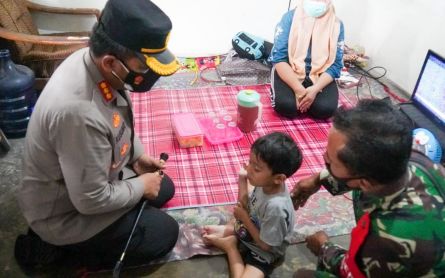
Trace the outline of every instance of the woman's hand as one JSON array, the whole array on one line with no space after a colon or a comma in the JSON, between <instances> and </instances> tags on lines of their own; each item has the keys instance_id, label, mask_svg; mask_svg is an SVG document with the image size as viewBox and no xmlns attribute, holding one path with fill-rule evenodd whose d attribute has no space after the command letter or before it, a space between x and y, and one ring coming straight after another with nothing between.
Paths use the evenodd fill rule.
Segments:
<instances>
[{"instance_id":1,"label":"woman's hand","mask_svg":"<svg viewBox=\"0 0 445 278\"><path fill-rule=\"evenodd\" d=\"M319 92L314 86L309 86L311 87L306 88L306 92L297 102L299 106L298 107L298 108L302 114L308 111L314 101L316 97Z\"/></svg>"},{"instance_id":2,"label":"woman's hand","mask_svg":"<svg viewBox=\"0 0 445 278\"><path fill-rule=\"evenodd\" d=\"M306 95L306 91L304 91L300 93L296 93L295 91L296 105L297 109L299 109L300 105L300 104L302 100L305 96Z\"/></svg>"},{"instance_id":3,"label":"woman's hand","mask_svg":"<svg viewBox=\"0 0 445 278\"><path fill-rule=\"evenodd\" d=\"M143 154L137 161L133 163L133 169L137 175L141 175L145 173L152 173L158 170L164 170L165 168L165 161L156 159L147 155L148 154Z\"/></svg>"}]
</instances>

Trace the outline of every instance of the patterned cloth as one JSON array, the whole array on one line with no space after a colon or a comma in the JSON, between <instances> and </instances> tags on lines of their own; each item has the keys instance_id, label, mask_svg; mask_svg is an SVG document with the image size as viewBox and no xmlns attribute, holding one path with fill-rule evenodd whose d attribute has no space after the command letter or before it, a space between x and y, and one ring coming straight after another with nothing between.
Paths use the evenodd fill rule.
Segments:
<instances>
[{"instance_id":1,"label":"patterned cloth","mask_svg":"<svg viewBox=\"0 0 445 278\"><path fill-rule=\"evenodd\" d=\"M178 240L173 250L164 257L148 263L148 265L157 264L187 259L197 255L215 255L222 254L222 251L214 247L208 247L203 243L201 233L201 228L206 225L226 225L233 217L233 205L224 205L222 206L214 206L168 210L167 213L175 219L180 224L180 231ZM310 198L304 207L296 211L296 218L293 235L290 241L293 244L304 241L305 237L320 230L324 230L329 236L348 235L354 225L354 217L353 213L352 202L343 196L333 196L327 191L319 191ZM285 262L282 267L286 269L297 269L308 266L301 264L298 258L294 258L289 264Z\"/></svg>"},{"instance_id":2,"label":"patterned cloth","mask_svg":"<svg viewBox=\"0 0 445 278\"><path fill-rule=\"evenodd\" d=\"M290 239L290 243L293 244L304 241L305 237L320 230L324 230L330 236L335 236L349 234L354 224L354 217L353 213L352 202L342 196L333 196L328 192L320 191L309 199L304 207L295 212L295 220L294 231ZM210 255L223 254L218 248L209 248L203 243L201 233L201 228L206 225L226 225L233 217L233 205L226 205L222 206L215 206L170 210L166 212L175 219L180 224L180 231L178 240L173 250L164 257L149 264L156 264L179 260L184 260L196 255Z\"/></svg>"},{"instance_id":3,"label":"patterned cloth","mask_svg":"<svg viewBox=\"0 0 445 278\"><path fill-rule=\"evenodd\" d=\"M322 156L326 146L328 130L331 124L328 120L316 120L306 117L290 120L278 116L271 107L269 97L270 85L256 85L254 86L233 86L210 88L203 88L184 90L155 90L146 94L133 94L132 98L134 110L135 130L144 146L147 153L157 158L161 152L166 152L170 155L167 165L166 171L175 183L176 189L175 197L165 206L169 208L190 207L232 203L236 201L238 189L238 169L248 160L250 147L257 138L273 131L279 131L287 133L295 139L303 153L303 163L300 169L287 182L289 189L299 179L320 170L324 164ZM262 118L256 131L245 134L241 140L235 142L217 145L212 145L206 142L202 147L186 148L180 148L173 131L171 120L173 114L183 112L192 112L198 117L206 117L209 113L225 109L232 116L236 117L236 94L243 89L255 89L261 96L261 101L263 105ZM340 103L349 105L348 101L340 94Z\"/></svg>"}]
</instances>

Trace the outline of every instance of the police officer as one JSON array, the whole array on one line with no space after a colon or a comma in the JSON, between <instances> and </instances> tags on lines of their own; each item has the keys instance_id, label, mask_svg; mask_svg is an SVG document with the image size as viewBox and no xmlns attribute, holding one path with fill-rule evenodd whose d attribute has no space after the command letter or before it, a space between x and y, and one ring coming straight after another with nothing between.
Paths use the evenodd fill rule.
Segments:
<instances>
[{"instance_id":1,"label":"police officer","mask_svg":"<svg viewBox=\"0 0 445 278\"><path fill-rule=\"evenodd\" d=\"M167 253L174 247L178 236L178 223L159 208L174 196L174 184L168 176L160 174L165 167L164 162L145 154L143 146L134 132L131 103L128 91L147 92L160 77L173 74L179 67L176 57L166 48L172 24L168 16L149 0L108 0L97 24L93 28L89 47L75 52L59 66L40 95L28 127L24 165L24 177L18 196L20 207L29 225L28 235L19 235L16 241L15 256L21 266L34 266L52 263L69 254L74 254L88 264L114 264L120 256L143 200L148 201L126 254L126 264L146 263ZM135 172L136 177L125 179L123 173L127 166Z\"/></svg>"}]
</instances>

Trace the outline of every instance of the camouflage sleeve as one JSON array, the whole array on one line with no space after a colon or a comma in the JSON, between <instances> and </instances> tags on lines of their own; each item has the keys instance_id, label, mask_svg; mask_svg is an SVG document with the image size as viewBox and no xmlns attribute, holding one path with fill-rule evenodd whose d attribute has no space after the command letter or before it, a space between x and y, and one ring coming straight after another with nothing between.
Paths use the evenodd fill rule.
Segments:
<instances>
[{"instance_id":1,"label":"camouflage sleeve","mask_svg":"<svg viewBox=\"0 0 445 278\"><path fill-rule=\"evenodd\" d=\"M316 271L314 277L319 278L337 278L339 277L335 275L328 272L322 271Z\"/></svg>"},{"instance_id":2,"label":"camouflage sleeve","mask_svg":"<svg viewBox=\"0 0 445 278\"><path fill-rule=\"evenodd\" d=\"M321 275L316 277L330 277L328 276L323 276L321 272L327 272L333 274L337 276L339 275L340 266L344 257L346 250L342 247L333 243L328 241L322 245L320 255L319 253L318 260L317 273Z\"/></svg>"}]
</instances>

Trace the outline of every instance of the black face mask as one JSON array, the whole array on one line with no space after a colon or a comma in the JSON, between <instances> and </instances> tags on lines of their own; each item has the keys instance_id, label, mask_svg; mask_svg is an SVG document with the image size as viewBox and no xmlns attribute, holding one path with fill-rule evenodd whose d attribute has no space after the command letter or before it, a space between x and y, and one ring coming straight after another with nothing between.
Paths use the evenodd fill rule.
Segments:
<instances>
[{"instance_id":1,"label":"black face mask","mask_svg":"<svg viewBox=\"0 0 445 278\"><path fill-rule=\"evenodd\" d=\"M330 164L326 163L325 162L326 168L326 169L329 173L329 177L324 177L322 181L322 184L325 188L327 190L333 195L336 195L343 194L353 189L346 185L348 181L352 180L357 178L358 177L342 178L332 175L330 168Z\"/></svg>"},{"instance_id":2,"label":"black face mask","mask_svg":"<svg viewBox=\"0 0 445 278\"><path fill-rule=\"evenodd\" d=\"M336 176L332 173L331 168L329 163L325 163L326 168L329 172L330 175L338 182L346 185L346 183L352 180L360 179L365 178L364 176L360 176L344 177L340 177Z\"/></svg>"},{"instance_id":3,"label":"black face mask","mask_svg":"<svg viewBox=\"0 0 445 278\"><path fill-rule=\"evenodd\" d=\"M124 81L112 70L112 74L121 81L126 89L131 91L140 93L149 91L160 77L160 75L149 69L142 73L135 72L130 69L124 62L119 60L128 72L128 73Z\"/></svg>"}]
</instances>

